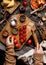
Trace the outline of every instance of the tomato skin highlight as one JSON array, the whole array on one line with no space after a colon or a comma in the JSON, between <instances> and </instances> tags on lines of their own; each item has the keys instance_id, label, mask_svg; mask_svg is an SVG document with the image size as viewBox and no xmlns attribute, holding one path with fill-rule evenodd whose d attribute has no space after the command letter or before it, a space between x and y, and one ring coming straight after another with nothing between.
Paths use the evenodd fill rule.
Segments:
<instances>
[{"instance_id":1,"label":"tomato skin highlight","mask_svg":"<svg viewBox=\"0 0 46 65\"><path fill-rule=\"evenodd\" d=\"M20 47L20 43L16 43L18 44L15 44L15 48L19 49L18 48Z\"/></svg>"},{"instance_id":2,"label":"tomato skin highlight","mask_svg":"<svg viewBox=\"0 0 46 65\"><path fill-rule=\"evenodd\" d=\"M24 43L24 40L22 39L20 40L21 44Z\"/></svg>"},{"instance_id":3,"label":"tomato skin highlight","mask_svg":"<svg viewBox=\"0 0 46 65\"><path fill-rule=\"evenodd\" d=\"M24 6L27 6L28 4L27 0L26 2L25 0L23 3Z\"/></svg>"},{"instance_id":4,"label":"tomato skin highlight","mask_svg":"<svg viewBox=\"0 0 46 65\"><path fill-rule=\"evenodd\" d=\"M18 43L18 40L16 38L14 41L14 44Z\"/></svg>"},{"instance_id":5,"label":"tomato skin highlight","mask_svg":"<svg viewBox=\"0 0 46 65\"><path fill-rule=\"evenodd\" d=\"M32 42L32 40L28 40L28 44L29 46Z\"/></svg>"},{"instance_id":6,"label":"tomato skin highlight","mask_svg":"<svg viewBox=\"0 0 46 65\"><path fill-rule=\"evenodd\" d=\"M14 36L12 36L15 41L16 37L17 36L12 35Z\"/></svg>"},{"instance_id":7,"label":"tomato skin highlight","mask_svg":"<svg viewBox=\"0 0 46 65\"><path fill-rule=\"evenodd\" d=\"M23 36L21 35L20 34L19 39L23 39Z\"/></svg>"},{"instance_id":8,"label":"tomato skin highlight","mask_svg":"<svg viewBox=\"0 0 46 65\"><path fill-rule=\"evenodd\" d=\"M23 29L26 29L26 25L25 26L24 24Z\"/></svg>"}]
</instances>

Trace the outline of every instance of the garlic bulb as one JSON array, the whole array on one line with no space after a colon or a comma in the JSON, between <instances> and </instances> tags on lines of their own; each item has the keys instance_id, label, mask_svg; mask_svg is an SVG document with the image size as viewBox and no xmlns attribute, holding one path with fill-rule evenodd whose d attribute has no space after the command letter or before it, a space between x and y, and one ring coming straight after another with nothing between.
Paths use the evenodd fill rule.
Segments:
<instances>
[{"instance_id":1,"label":"garlic bulb","mask_svg":"<svg viewBox=\"0 0 46 65\"><path fill-rule=\"evenodd\" d=\"M17 21L18 20L14 19L12 20L11 21L11 26L14 27L17 25Z\"/></svg>"}]
</instances>

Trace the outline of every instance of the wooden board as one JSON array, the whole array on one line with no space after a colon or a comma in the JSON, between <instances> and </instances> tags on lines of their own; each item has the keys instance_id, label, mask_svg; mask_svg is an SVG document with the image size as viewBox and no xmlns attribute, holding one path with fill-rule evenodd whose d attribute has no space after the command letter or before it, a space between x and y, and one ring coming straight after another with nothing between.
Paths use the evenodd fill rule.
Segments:
<instances>
[{"instance_id":1,"label":"wooden board","mask_svg":"<svg viewBox=\"0 0 46 65\"><path fill-rule=\"evenodd\" d=\"M18 20L16 28L20 28L18 27L21 26L26 25L27 27L27 34L26 32L27 37L26 42L32 34L31 32L31 28L34 26L34 22L30 19L27 17L26 18L25 22L23 23L22 24L19 20L21 14L16 14L18 15L13 15L9 20L7 23L7 24L4 28L0 33L0 41L4 43L5 45L6 38L3 38L2 35L3 30L7 30L9 33L9 35L13 34L11 33L12 29L10 25L10 22L12 18L17 18L17 22ZM16 36L19 41L19 35ZM24 44L20 47L22 48L22 47Z\"/></svg>"},{"instance_id":2,"label":"wooden board","mask_svg":"<svg viewBox=\"0 0 46 65\"><path fill-rule=\"evenodd\" d=\"M14 7L8 8L5 6L4 5L4 9L10 13L11 15L20 4L20 2L16 1L15 0L15 4ZM3 7L3 2L2 5Z\"/></svg>"}]
</instances>

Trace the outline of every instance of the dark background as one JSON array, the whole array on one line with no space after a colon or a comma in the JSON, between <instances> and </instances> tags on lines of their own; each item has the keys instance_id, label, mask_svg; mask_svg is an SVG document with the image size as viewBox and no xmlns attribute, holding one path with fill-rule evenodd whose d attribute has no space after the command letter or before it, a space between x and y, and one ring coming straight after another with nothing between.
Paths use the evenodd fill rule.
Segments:
<instances>
[{"instance_id":1,"label":"dark background","mask_svg":"<svg viewBox=\"0 0 46 65\"><path fill-rule=\"evenodd\" d=\"M31 10L32 12L32 8L28 5L26 8L26 12L24 14L34 21L36 24L37 27L38 22L42 20L35 14L31 15L30 14ZM0 51L0 65L3 65L3 63L5 60L5 52L1 50ZM25 45L21 51L17 52L19 55L24 53L28 51L30 48L31 50L31 47L35 45L32 44L29 48L28 45L25 49ZM20 13L19 8L19 6L14 12L14 13L10 15L11 17L11 15ZM17 65L23 65L21 64L25 65L21 60L17 60ZM0 26L1 31L3 28L6 24L6 22L5 22L1 25ZM40 12L43 17L44 12L46 12L46 7L44 10ZM39 41L40 43L41 41L41 39L37 30L37 34ZM20 0L21 4L20 7L22 5L22 1L24 0ZM38 11L37 15L39 13ZM27 1L29 2L30 0ZM5 25L3 25L4 23ZM46 22L45 21L45 23L46 23ZM34 43L34 42L33 41L33 43Z\"/></svg>"}]
</instances>

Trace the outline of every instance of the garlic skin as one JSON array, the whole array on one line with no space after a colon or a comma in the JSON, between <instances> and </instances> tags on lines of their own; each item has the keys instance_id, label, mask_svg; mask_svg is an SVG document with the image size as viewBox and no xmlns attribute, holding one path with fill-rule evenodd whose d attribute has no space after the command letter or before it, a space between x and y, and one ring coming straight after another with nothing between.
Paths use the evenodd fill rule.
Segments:
<instances>
[{"instance_id":1,"label":"garlic skin","mask_svg":"<svg viewBox=\"0 0 46 65\"><path fill-rule=\"evenodd\" d=\"M16 21L12 20L11 22L11 26L14 27L16 26Z\"/></svg>"}]
</instances>

